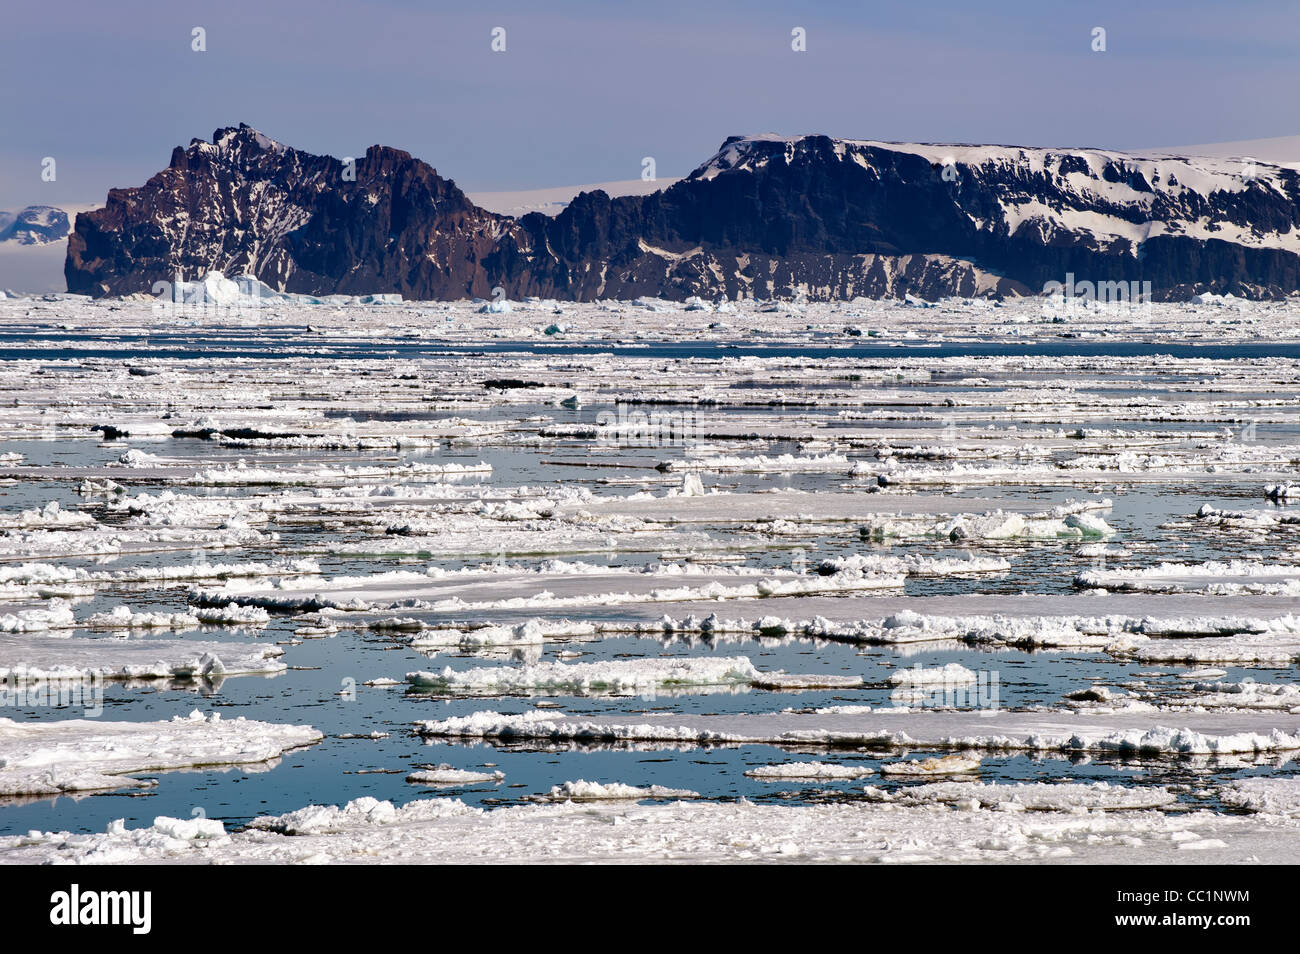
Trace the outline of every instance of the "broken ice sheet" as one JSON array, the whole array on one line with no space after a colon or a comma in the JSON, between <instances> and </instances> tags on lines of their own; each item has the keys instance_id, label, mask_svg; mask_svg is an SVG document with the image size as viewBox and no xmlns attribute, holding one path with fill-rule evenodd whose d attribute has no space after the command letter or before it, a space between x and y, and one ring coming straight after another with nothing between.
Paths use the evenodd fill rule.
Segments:
<instances>
[{"instance_id":1,"label":"broken ice sheet","mask_svg":"<svg viewBox=\"0 0 1300 954\"><path fill-rule=\"evenodd\" d=\"M667 659L657 658L586 663L534 663L516 667L507 666L483 667L457 671L448 666L439 672L420 671L407 673L406 680L415 689L437 693L489 696L512 694L641 694L658 692L723 690L749 686L785 691L822 688L853 688L861 685L860 677L820 676L759 672L747 657L682 657Z\"/></svg>"},{"instance_id":2,"label":"broken ice sheet","mask_svg":"<svg viewBox=\"0 0 1300 954\"><path fill-rule=\"evenodd\" d=\"M143 785L136 774L192 767L265 762L281 756L285 751L319 741L323 735L309 726L276 725L242 718L223 720L218 712L205 717L196 710L188 717L178 717L166 722L145 723L68 720L46 723L22 723L0 718L0 795L48 795Z\"/></svg>"},{"instance_id":3,"label":"broken ice sheet","mask_svg":"<svg viewBox=\"0 0 1300 954\"><path fill-rule=\"evenodd\" d=\"M213 645L224 669L286 665L268 697L228 680L218 697L228 712L275 724L301 705L350 752L312 749L313 785L212 786L239 813L254 799L298 835L230 829L225 843L181 825L200 796L182 776L168 775L153 814L107 833L95 798L27 827L76 827L87 841L30 846L38 856L156 857L161 852L285 858L377 849L389 828L482 850L514 839L527 857L524 817L473 806L548 792L567 778L699 792L704 802L636 818L704 834L698 850L721 857L776 855L810 816L840 840L806 844L810 857L890 858L1109 857L1179 858L1273 847L1250 837L1277 824L1222 815L1210 796L1206 821L1166 814L1162 806L1111 811L1085 836L1073 812L1102 810L1100 797L1065 792L1050 811L1017 812L1007 792L835 811L808 803L819 784L788 786L792 816L706 802L750 781L692 762L695 747L750 736L811 748L823 766L844 762L842 744L878 744L887 763L1022 750L1060 756L1002 781L1074 780L1090 758L1177 765L1220 797L1239 771L1285 776L1295 727L1288 670L1300 655L1286 486L1299 484L1300 377L1291 358L1232 358L1229 348L1292 340L1300 329L1285 302L1160 304L1124 333L1148 345L1146 354L1106 354L1114 328L1094 314L1070 325L1089 355L1038 346L1060 343L1039 302L730 304L630 303L513 303L510 311L480 313L472 303L389 305L279 303L258 318L173 330L176 346L159 347L148 301L0 300L0 320L32 358L1 363L0 472L7 494L0 520L0 627L52 656L21 659L35 675L153 672L154 689L115 687L115 715L146 723L191 702L163 690ZM409 671L518 673L536 667L633 665L687 650L713 662L745 656L764 684L800 697L780 701L751 683L581 696L582 713L487 716L475 691L424 700L377 684ZM401 725L476 720L496 724L507 785L468 786L458 811L402 808L418 792ZM955 661L970 672L1015 668L999 714L890 705L889 673L943 669ZM632 777L596 772L586 750L606 742L614 753L652 747L672 764ZM645 440L635 412L665 411L697 430L686 444ZM562 804L531 805L528 824L594 843ZM507 741L554 746L561 770L542 771ZM527 708L553 690L518 686L498 706ZM345 773L360 756L392 775ZM1092 685L1113 689L1109 699L1067 699ZM853 836L885 825L890 845ZM430 733L459 747L485 736ZM583 811L643 811L604 800ZM1134 777L1107 780L1122 793L1142 784ZM706 840L725 829L743 848ZM257 658L256 639L285 653ZM1173 678L1213 664L1224 672ZM1158 663L1170 677L1140 676Z\"/></svg>"},{"instance_id":4,"label":"broken ice sheet","mask_svg":"<svg viewBox=\"0 0 1300 954\"><path fill-rule=\"evenodd\" d=\"M95 680L182 679L201 678L209 680L244 674L270 674L283 672L286 666L280 659L284 651L275 645L227 642L209 642L173 639L51 638L43 636L0 636L0 687L13 687L30 682L46 681L61 682Z\"/></svg>"}]
</instances>

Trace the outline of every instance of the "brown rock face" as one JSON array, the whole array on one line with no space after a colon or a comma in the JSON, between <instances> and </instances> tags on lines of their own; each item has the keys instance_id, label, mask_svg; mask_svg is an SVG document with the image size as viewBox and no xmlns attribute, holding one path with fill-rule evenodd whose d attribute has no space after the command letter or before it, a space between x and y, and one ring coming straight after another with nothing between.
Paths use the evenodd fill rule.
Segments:
<instances>
[{"instance_id":1,"label":"brown rock face","mask_svg":"<svg viewBox=\"0 0 1300 954\"><path fill-rule=\"evenodd\" d=\"M210 143L195 140L188 149L175 149L170 166L138 188L111 190L105 208L80 214L70 239L65 272L70 292L103 296L150 290L155 281L172 279L178 269L188 279L215 269L230 275L253 274L278 290L308 294L399 292L408 298L445 299L489 294L491 287L482 264L513 220L477 208L453 183L401 150L374 146L352 164L283 147L247 126L218 130Z\"/></svg>"}]
</instances>

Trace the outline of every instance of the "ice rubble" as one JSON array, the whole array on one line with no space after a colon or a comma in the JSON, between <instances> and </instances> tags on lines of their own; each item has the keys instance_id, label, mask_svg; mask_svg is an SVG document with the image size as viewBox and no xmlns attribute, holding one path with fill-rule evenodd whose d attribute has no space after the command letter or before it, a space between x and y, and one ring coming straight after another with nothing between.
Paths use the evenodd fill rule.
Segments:
<instances>
[{"instance_id":1,"label":"ice rubble","mask_svg":"<svg viewBox=\"0 0 1300 954\"><path fill-rule=\"evenodd\" d=\"M399 808L365 796L341 806L310 806L286 814L255 819L246 831L225 835L219 821L157 818L152 826L130 829L116 821L103 833L36 832L0 838L0 863L482 863L508 857L518 862L712 862L1023 863L1042 862L1174 864L1245 861L1285 863L1294 857L1300 838L1288 819L1270 814L1227 816L1206 811L1172 813L1126 806L1158 801L1157 796L1124 797L1120 788L1083 785L1042 786L1051 791L988 786L960 794L939 790L913 804L886 802L797 806L689 801L644 806L632 800L551 803L484 811L449 798L415 800Z\"/></svg>"},{"instance_id":2,"label":"ice rubble","mask_svg":"<svg viewBox=\"0 0 1300 954\"><path fill-rule=\"evenodd\" d=\"M215 679L242 674L269 674L283 671L287 667L279 659L285 651L277 646L246 643L137 638L123 639L96 638L92 639L0 636L0 692L5 687L37 682L66 682L108 679L119 680L154 679Z\"/></svg>"},{"instance_id":3,"label":"ice rubble","mask_svg":"<svg viewBox=\"0 0 1300 954\"><path fill-rule=\"evenodd\" d=\"M401 826L405 823L465 815L478 816L483 812L479 809L470 808L456 799L430 799L414 801L398 808L386 801L380 801L372 797L362 797L347 803L344 807L311 805L279 816L260 816L250 822L248 829L297 836L341 833L360 828L364 830L376 826Z\"/></svg>"},{"instance_id":4,"label":"ice rubble","mask_svg":"<svg viewBox=\"0 0 1300 954\"><path fill-rule=\"evenodd\" d=\"M1158 593L1200 593L1214 595L1252 594L1294 596L1300 594L1300 566L1289 566L1242 560L1189 564L1165 562L1152 566L1138 568L1092 569L1079 572L1074 579L1077 586L1120 591Z\"/></svg>"},{"instance_id":5,"label":"ice rubble","mask_svg":"<svg viewBox=\"0 0 1300 954\"><path fill-rule=\"evenodd\" d=\"M15 613L5 613L0 616L0 633L21 633L42 632L52 629L70 628L76 624L75 614L67 603L58 599L50 601L49 607L22 609Z\"/></svg>"},{"instance_id":6,"label":"ice rubble","mask_svg":"<svg viewBox=\"0 0 1300 954\"><path fill-rule=\"evenodd\" d=\"M108 612L95 614L87 618L83 625L92 629L181 629L197 627L199 623L198 617L188 613L171 613L133 612L128 606L118 606Z\"/></svg>"},{"instance_id":7,"label":"ice rubble","mask_svg":"<svg viewBox=\"0 0 1300 954\"><path fill-rule=\"evenodd\" d=\"M1160 808L1174 804L1178 798L1166 788L1153 786L1140 788L1100 782L1089 783L990 783L974 781L954 782L950 781L901 788L893 792L868 786L867 796L874 801L906 805L918 805L935 802L996 809L1002 811L1128 811Z\"/></svg>"},{"instance_id":8,"label":"ice rubble","mask_svg":"<svg viewBox=\"0 0 1300 954\"><path fill-rule=\"evenodd\" d=\"M775 744L1045 751L1080 753L1221 755L1300 750L1300 715L1274 715L1270 725L1250 714L1182 712L1163 714L1180 720L1182 728L1154 725L1151 713L1105 712L1085 713L1054 710L959 712L943 710L895 711L847 707L853 711L824 711L810 714L780 713L637 715L634 722L611 717L573 718L542 712L507 715L492 711L417 723L417 732L429 738L476 738L544 742L573 741L588 743L636 741L697 745L724 744Z\"/></svg>"},{"instance_id":9,"label":"ice rubble","mask_svg":"<svg viewBox=\"0 0 1300 954\"><path fill-rule=\"evenodd\" d=\"M1284 500L1294 496L1300 498L1300 483L1288 483L1271 484L1264 486L1264 494L1268 499L1277 500Z\"/></svg>"},{"instance_id":10,"label":"ice rubble","mask_svg":"<svg viewBox=\"0 0 1300 954\"><path fill-rule=\"evenodd\" d=\"M103 790L146 784L131 776L144 773L202 766L233 765L265 762L280 757L285 751L320 741L322 734L309 726L279 725L240 718L223 720L218 712L205 717L196 710L187 717L150 723L67 720L52 722L20 722L0 718L0 795L53 795L68 792Z\"/></svg>"},{"instance_id":11,"label":"ice rubble","mask_svg":"<svg viewBox=\"0 0 1300 954\"><path fill-rule=\"evenodd\" d=\"M58 501L50 501L40 508L22 511L15 515L0 515L0 529L36 528L45 529L85 527L96 525L96 520L89 514L78 511L62 510Z\"/></svg>"},{"instance_id":12,"label":"ice rubble","mask_svg":"<svg viewBox=\"0 0 1300 954\"><path fill-rule=\"evenodd\" d=\"M310 579L280 579L274 583L233 581L222 589L194 588L190 598L200 605L234 603L296 613L330 609L356 612L406 608L417 608L437 612L483 612L683 601L786 597L811 594L896 589L903 584L903 576L869 572L844 572L826 576L746 568L686 568L670 564L635 571L551 564L536 571L498 571L466 570L448 574L422 574L404 571L322 581ZM513 590L520 595L502 595Z\"/></svg>"},{"instance_id":13,"label":"ice rubble","mask_svg":"<svg viewBox=\"0 0 1300 954\"><path fill-rule=\"evenodd\" d=\"M315 560L307 559L290 560L286 559L263 563L200 563L158 566L144 566L115 570L91 570L47 563L0 564L0 584L53 585L71 583L83 583L95 586L109 584L162 584L195 580L226 579L239 577L286 576L318 574L321 568Z\"/></svg>"},{"instance_id":14,"label":"ice rubble","mask_svg":"<svg viewBox=\"0 0 1300 954\"><path fill-rule=\"evenodd\" d=\"M1003 573L1011 568L1011 562L1001 557L978 556L968 553L958 557L929 557L912 554L898 556L874 554L853 554L846 557L829 557L820 562L816 569L821 575L833 575L839 573L850 573L913 576L954 576L995 573Z\"/></svg>"},{"instance_id":15,"label":"ice rubble","mask_svg":"<svg viewBox=\"0 0 1300 954\"><path fill-rule=\"evenodd\" d=\"M38 530L12 531L0 536L0 556L30 560L95 555L113 555L188 550L221 549L272 544L276 538L233 519L217 529L109 527L98 525L88 529Z\"/></svg>"},{"instance_id":16,"label":"ice rubble","mask_svg":"<svg viewBox=\"0 0 1300 954\"><path fill-rule=\"evenodd\" d=\"M1289 614L1267 618L1209 616L1177 617L1110 615L986 615L952 616L904 610L880 617L855 618L852 609L839 619L768 616L757 618L724 618L716 614L676 618L666 615L657 621L602 625L604 629L670 637L697 634L707 638L722 638L732 634L771 638L788 637L867 644L902 646L955 641L991 647L1024 648L1092 648L1120 659L1147 662L1252 662L1276 665L1300 659L1300 617Z\"/></svg>"},{"instance_id":17,"label":"ice rubble","mask_svg":"<svg viewBox=\"0 0 1300 954\"><path fill-rule=\"evenodd\" d=\"M1116 532L1101 517L1083 508L1110 509L1111 501L1105 500L1080 505L1058 507L1046 512L1025 514L994 511L981 514L960 514L949 519L936 522L929 518L910 515L884 515L868 518L861 528L862 536L878 540L920 538L946 539L954 542L965 541L1049 540L1063 538L1099 538L1111 536Z\"/></svg>"},{"instance_id":18,"label":"ice rubble","mask_svg":"<svg viewBox=\"0 0 1300 954\"><path fill-rule=\"evenodd\" d=\"M1226 804L1252 812L1284 816L1292 818L1300 817L1300 780L1294 777L1248 777L1233 780L1220 791L1219 797Z\"/></svg>"},{"instance_id":19,"label":"ice rubble","mask_svg":"<svg viewBox=\"0 0 1300 954\"><path fill-rule=\"evenodd\" d=\"M1224 682L1198 682L1193 684L1189 695L1160 699L1166 707L1185 706L1206 709L1280 710L1300 714L1300 686L1286 683L1278 684L1259 683L1251 681L1234 683Z\"/></svg>"},{"instance_id":20,"label":"ice rubble","mask_svg":"<svg viewBox=\"0 0 1300 954\"><path fill-rule=\"evenodd\" d=\"M419 620L388 619L369 623L372 629L408 629L414 631L407 641L412 648L423 651L452 646L467 651L485 647L540 646L546 639L558 636L572 637L593 634L596 627L587 623L575 623L567 620L555 621L533 618L513 626L485 625L465 630L450 627L428 628Z\"/></svg>"},{"instance_id":21,"label":"ice rubble","mask_svg":"<svg viewBox=\"0 0 1300 954\"><path fill-rule=\"evenodd\" d=\"M760 673L746 657L685 657L664 659L653 658L582 663L537 663L516 667L483 667L457 671L448 666L439 673L424 671L406 673L406 681L417 689L455 694L498 695L513 693L561 693L581 695L608 693L640 693L663 689L760 685L782 686L780 674ZM856 678L849 684L861 684Z\"/></svg>"},{"instance_id":22,"label":"ice rubble","mask_svg":"<svg viewBox=\"0 0 1300 954\"><path fill-rule=\"evenodd\" d=\"M748 472L757 473L812 473L825 472L850 474L852 466L847 456L836 454L806 457L785 454L772 458L765 456L745 457L723 456L667 460L658 465L659 469L667 472L698 471L713 473Z\"/></svg>"},{"instance_id":23,"label":"ice rubble","mask_svg":"<svg viewBox=\"0 0 1300 954\"><path fill-rule=\"evenodd\" d=\"M492 467L484 461L473 465L453 463L439 465L416 462L393 466L318 467L307 469L276 469L241 466L202 469L185 476L174 478L177 483L200 486L329 486L362 479L386 478L436 480L454 476L464 476L491 473Z\"/></svg>"},{"instance_id":24,"label":"ice rubble","mask_svg":"<svg viewBox=\"0 0 1300 954\"><path fill-rule=\"evenodd\" d=\"M729 303L728 327L674 302L566 306L567 336L584 344L664 341L697 331L701 346L743 345L679 361L622 354L439 354L436 346L532 339L554 318L541 302L483 315L464 303L430 306L307 305L279 299L250 326L205 327L250 356L173 359L144 346L133 361L41 355L0 368L0 383L21 400L0 410L0 440L102 439L98 466L41 465L42 452L0 455L0 476L33 491L0 520L1 629L25 634L2 642L70 658L25 656L31 673L180 675L202 643L138 638L65 639L78 618L54 598L101 595L80 623L140 634L144 624L259 623L272 612L339 607L349 614L296 620L315 635L353 624L409 636L409 649L541 648L563 613L557 635L687 637L834 640L906 647L923 658L928 643L955 639L991 649L1049 647L1105 651L1116 661L1281 665L1300 659L1300 624L1287 604L1299 579L1285 550L1295 519L1258 498L1286 502L1296 481L1296 373L1290 358L1089 356L1086 342L1114 333L1114 322L1089 312L1070 325L1085 354L960 355L916 350L919 345L1055 337L1038 303L941 303L928 309L869 302L771 307ZM1288 749L1297 733L1291 688L1197 680L1029 713L926 712L839 706L816 713L592 719L511 717L506 729L524 742L667 736L685 745L758 737L788 744L1053 750L1075 753L1226 754ZM892 832L893 843L857 857L1006 857L1006 852L1121 852L1126 838L1177 859L1173 836L1204 829L1210 847L1261 832L1228 818L1092 820L1108 798L1071 790L1058 804L1090 813L1086 828L1025 829L948 821L948 805L1029 805L1036 797L972 791L843 821L841 845L856 845L852 825ZM353 560L591 553L758 563L757 551L829 540L835 555L813 555L810 574L532 571L531 566L490 574L321 576L318 564L241 563L72 569L68 557L227 547L286 553L303 531L311 552ZM449 826L438 836L528 830L513 817L591 835L563 806L537 807L533 816L373 805L307 812L337 827L338 841L293 849L267 827L223 837L163 818L152 828L16 849L70 858L82 850L133 857L344 855L386 830ZM1129 338L1188 346L1300 339L1300 325L1287 304L1158 305L1124 330ZM144 331L157 322L147 303L0 302L0 316L21 335L64 325L74 346ZM620 444L630 434L593 425L589 407L670 399L689 392L705 440L678 448ZM707 839L750 812L746 806L664 806L663 814L631 816L697 830L696 857L729 857L781 847L780 835L838 814L766 815L750 848ZM1085 592L1066 597L1013 593L987 574L1024 574L1027 546L1053 561L1111 560L1079 575ZM349 359L327 350L416 338L433 347L418 359L384 354L372 374L323 374ZM1115 490L1162 506L1169 495L1195 499L1148 539L1135 531L1131 496L1118 522L1108 513ZM526 447L564 482L520 488L482 462ZM133 601L134 592L203 582L183 613ZM854 676L763 674L766 686L852 685ZM222 642L210 671L238 669L246 646ZM850 350L884 339L908 348L870 359ZM49 504L54 487L83 491L80 509ZM812 334L829 345L825 356L787 354ZM627 320L647 307L674 317L662 327ZM1139 565L1165 544L1175 550L1164 570ZM836 846L804 838L813 856L830 857ZM1218 563L1197 564L1199 546L1217 548ZM272 331L288 353L263 358ZM967 560L941 555L953 545L978 551ZM1257 420L1263 440L1246 439L1245 422ZM788 479L819 490L771 490ZM744 352L776 343L788 356ZM1101 546L1123 527L1124 549ZM100 670L77 653L103 652ZM592 479L571 478L579 457ZM638 853L635 837L610 844ZM850 341L845 326L874 331ZM204 458L179 446L202 441Z\"/></svg>"},{"instance_id":25,"label":"ice rubble","mask_svg":"<svg viewBox=\"0 0 1300 954\"><path fill-rule=\"evenodd\" d=\"M136 611L127 606L120 605L107 612L95 613L79 621L66 601L52 598L44 608L22 609L17 612L0 615L0 633L32 633L83 626L93 630L190 629L203 625L259 626L269 621L269 614L261 608L241 606L232 602L187 612L176 613Z\"/></svg>"}]
</instances>

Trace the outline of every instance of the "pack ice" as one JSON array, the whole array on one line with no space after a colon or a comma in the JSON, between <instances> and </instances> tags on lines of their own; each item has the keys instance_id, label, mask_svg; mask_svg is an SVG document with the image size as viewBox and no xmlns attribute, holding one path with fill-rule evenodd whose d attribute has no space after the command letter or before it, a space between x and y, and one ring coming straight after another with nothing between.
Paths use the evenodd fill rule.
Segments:
<instances>
[{"instance_id":1,"label":"pack ice","mask_svg":"<svg viewBox=\"0 0 1300 954\"><path fill-rule=\"evenodd\" d=\"M822 288L790 301L404 302L367 297L319 300L245 288L215 273L200 279L204 302L5 295L0 388L0 795L33 799L156 783L150 814L106 825L102 798L60 801L59 831L26 833L0 800L0 861L221 862L494 860L1191 862L1286 859L1295 851L1300 654L1300 516L1300 315L1294 303L1207 295L1186 303L1147 303L1122 314L1056 299L836 301ZM183 817L193 804L230 804L228 821ZM290 750L308 768L299 781L283 768L255 776ZM198 698L226 717L187 717Z\"/></svg>"}]
</instances>

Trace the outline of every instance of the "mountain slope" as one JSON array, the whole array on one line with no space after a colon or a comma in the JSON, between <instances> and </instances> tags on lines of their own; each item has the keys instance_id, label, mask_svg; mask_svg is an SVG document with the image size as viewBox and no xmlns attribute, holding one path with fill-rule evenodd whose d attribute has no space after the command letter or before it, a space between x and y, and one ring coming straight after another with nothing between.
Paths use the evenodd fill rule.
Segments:
<instances>
[{"instance_id":1,"label":"mountain slope","mask_svg":"<svg viewBox=\"0 0 1300 954\"><path fill-rule=\"evenodd\" d=\"M9 242L21 245L46 245L62 241L69 234L69 222L67 213L62 209L49 206L30 206L15 214L4 213L4 220L0 222L0 243Z\"/></svg>"},{"instance_id":2,"label":"mountain slope","mask_svg":"<svg viewBox=\"0 0 1300 954\"><path fill-rule=\"evenodd\" d=\"M290 149L243 125L173 152L171 166L138 189L112 191L105 209L78 216L65 267L69 290L101 295L146 290L157 279L215 269L250 273L281 290L314 294L400 291L407 298L442 299L486 294L499 285L512 297L535 295L580 299L701 296L768 297L804 294L814 298L1031 294L1053 280L1151 282L1156 298L1180 298L1207 291L1277 298L1300 289L1300 174L1290 168L1224 159L1134 156L1101 150L899 144L806 137L734 137L688 177L659 192L613 198L600 191L580 193L555 217L534 213L515 219L478 208L450 181L402 151L375 146L356 164L355 182L346 179L342 162Z\"/></svg>"}]
</instances>

